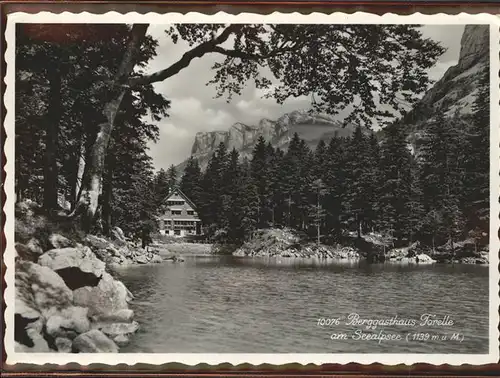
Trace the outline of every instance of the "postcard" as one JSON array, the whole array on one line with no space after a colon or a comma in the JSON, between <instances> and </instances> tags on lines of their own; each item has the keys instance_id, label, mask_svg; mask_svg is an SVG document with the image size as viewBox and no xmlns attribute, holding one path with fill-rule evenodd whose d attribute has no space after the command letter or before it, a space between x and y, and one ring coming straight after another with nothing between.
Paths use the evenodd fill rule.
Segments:
<instances>
[{"instance_id":1,"label":"postcard","mask_svg":"<svg viewBox=\"0 0 500 378\"><path fill-rule=\"evenodd\" d=\"M7 20L6 121L6 237L5 344L7 363L152 364L284 363L485 364L499 360L499 113L499 19L491 15L377 15L366 13L218 14L45 13L12 13Z\"/></svg>"}]
</instances>

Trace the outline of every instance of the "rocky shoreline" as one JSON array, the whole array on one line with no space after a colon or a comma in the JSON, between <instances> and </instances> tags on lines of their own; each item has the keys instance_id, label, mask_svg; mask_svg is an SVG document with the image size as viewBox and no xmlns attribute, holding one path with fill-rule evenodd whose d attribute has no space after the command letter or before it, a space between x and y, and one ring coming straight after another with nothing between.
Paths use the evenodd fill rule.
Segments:
<instances>
[{"instance_id":1,"label":"rocky shoreline","mask_svg":"<svg viewBox=\"0 0 500 378\"><path fill-rule=\"evenodd\" d=\"M154 263L163 261L156 251L137 248L123 237L123 233L118 229L113 229L113 240L89 234L83 238L72 238L63 236L57 225L50 222L43 215L36 215L37 205L32 203L21 203L16 206L15 281L15 349L19 352L62 352L67 353L118 352L120 346L126 345L131 337L139 328L138 322L134 321L134 313L128 306L133 296L123 283L112 276L112 268L119 265Z\"/></svg>"},{"instance_id":2,"label":"rocky shoreline","mask_svg":"<svg viewBox=\"0 0 500 378\"><path fill-rule=\"evenodd\" d=\"M301 242L301 238L291 230L283 229L267 229L257 231L252 239L235 250L233 256L296 258L306 258L352 260L366 260L372 262L422 264L445 263L479 264L487 265L489 262L487 249L478 251L471 241L465 241L455 244L453 251L445 245L433 251L422 249L418 242L404 248L392 248L379 240L382 238L368 235L361 239L347 239L346 245L326 245L307 242Z\"/></svg>"}]
</instances>

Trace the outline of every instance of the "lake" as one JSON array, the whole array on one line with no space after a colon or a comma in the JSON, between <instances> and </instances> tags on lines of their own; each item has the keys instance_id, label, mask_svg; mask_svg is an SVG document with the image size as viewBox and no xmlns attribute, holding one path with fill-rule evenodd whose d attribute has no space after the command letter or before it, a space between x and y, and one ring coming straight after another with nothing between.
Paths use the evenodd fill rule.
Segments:
<instances>
[{"instance_id":1,"label":"lake","mask_svg":"<svg viewBox=\"0 0 500 378\"><path fill-rule=\"evenodd\" d=\"M231 256L186 256L183 263L166 262L161 264L126 267L119 269L116 274L134 294L135 300L130 304L141 327L127 347L121 348L121 352L166 353L397 353L488 353L488 266L434 264L428 265L368 264L364 262L323 262L316 260L303 260L252 258L239 258ZM431 315L425 325L420 326L423 314Z\"/></svg>"}]
</instances>

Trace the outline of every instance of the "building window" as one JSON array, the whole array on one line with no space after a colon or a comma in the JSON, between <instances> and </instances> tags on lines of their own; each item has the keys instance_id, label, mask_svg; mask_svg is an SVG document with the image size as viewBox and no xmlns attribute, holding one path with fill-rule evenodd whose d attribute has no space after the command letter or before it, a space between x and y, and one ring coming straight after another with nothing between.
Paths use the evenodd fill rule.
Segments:
<instances>
[{"instance_id":1,"label":"building window","mask_svg":"<svg viewBox=\"0 0 500 378\"><path fill-rule=\"evenodd\" d=\"M194 215L194 211L192 210L188 210L187 213L187 215L192 215L190 216Z\"/></svg>"},{"instance_id":2,"label":"building window","mask_svg":"<svg viewBox=\"0 0 500 378\"><path fill-rule=\"evenodd\" d=\"M169 206L178 205L184 205L185 203L185 201L181 200L169 200L167 201Z\"/></svg>"},{"instance_id":3,"label":"building window","mask_svg":"<svg viewBox=\"0 0 500 378\"><path fill-rule=\"evenodd\" d=\"M171 210L171 214L174 215L181 215L182 211L180 210Z\"/></svg>"}]
</instances>

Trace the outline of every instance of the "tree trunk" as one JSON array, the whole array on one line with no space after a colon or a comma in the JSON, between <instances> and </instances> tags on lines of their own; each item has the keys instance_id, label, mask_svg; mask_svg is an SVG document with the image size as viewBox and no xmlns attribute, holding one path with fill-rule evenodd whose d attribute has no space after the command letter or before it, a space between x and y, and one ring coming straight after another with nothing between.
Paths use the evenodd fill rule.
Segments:
<instances>
[{"instance_id":1,"label":"tree trunk","mask_svg":"<svg viewBox=\"0 0 500 378\"><path fill-rule=\"evenodd\" d=\"M99 125L100 130L98 134L91 153L90 160L86 165L88 165L86 175L83 182L82 189L78 205L76 210L81 211L82 221L82 226L85 231L89 231L95 220L95 215L99 202L99 198L102 188L102 178L104 170L104 163L108 144L114 120L114 114L110 111L110 117L108 121ZM116 110L124 94L123 91L120 96L116 99L115 104Z\"/></svg>"},{"instance_id":2,"label":"tree trunk","mask_svg":"<svg viewBox=\"0 0 500 378\"><path fill-rule=\"evenodd\" d=\"M56 68L51 68L48 73L50 85L48 110L46 130L44 164L44 208L49 212L58 208L58 177L57 160L58 138L59 126L61 115L61 78Z\"/></svg>"},{"instance_id":3,"label":"tree trunk","mask_svg":"<svg viewBox=\"0 0 500 378\"><path fill-rule=\"evenodd\" d=\"M320 203L319 192L319 188L318 186L317 201L317 244L319 248L320 242L320 229L321 225L320 214Z\"/></svg>"},{"instance_id":4,"label":"tree trunk","mask_svg":"<svg viewBox=\"0 0 500 378\"><path fill-rule=\"evenodd\" d=\"M102 209L103 231L104 235L109 236L111 231L112 224L111 213L112 189L113 168L110 165L107 170L107 176L105 182L104 189L103 187Z\"/></svg>"},{"instance_id":5,"label":"tree trunk","mask_svg":"<svg viewBox=\"0 0 500 378\"><path fill-rule=\"evenodd\" d=\"M109 236L111 231L112 224L111 213L111 208L113 181L113 175L115 166L116 156L114 152L115 148L115 144L112 140L108 148L111 152L107 155L106 162L106 178L104 181L102 192L103 194L101 203L102 209L103 233L104 235Z\"/></svg>"},{"instance_id":6,"label":"tree trunk","mask_svg":"<svg viewBox=\"0 0 500 378\"><path fill-rule=\"evenodd\" d=\"M75 181L73 186L72 199L72 210L74 210L78 202L80 195L80 190L81 190L85 167L85 144L83 140L83 135L80 144L79 151L77 157L76 174Z\"/></svg>"},{"instance_id":7,"label":"tree trunk","mask_svg":"<svg viewBox=\"0 0 500 378\"><path fill-rule=\"evenodd\" d=\"M361 216L360 218L359 213L356 214L357 230L357 237L360 238L361 238L362 232L362 227Z\"/></svg>"},{"instance_id":8,"label":"tree trunk","mask_svg":"<svg viewBox=\"0 0 500 378\"><path fill-rule=\"evenodd\" d=\"M84 179L80 197L74 213L81 216L82 226L85 231L89 231L95 220L96 211L99 203L99 196L102 190L102 177L103 177L106 154L114 124L114 121L122 100L126 92L126 88L120 87L121 82L128 77L132 73L135 63L135 56L145 36L148 25L141 24L137 24L133 26L131 33L131 38L117 74L111 86L112 93L114 93L111 100L104 106L103 116L106 120L98 125L98 133L90 154L90 158L86 163L86 176Z\"/></svg>"}]
</instances>

